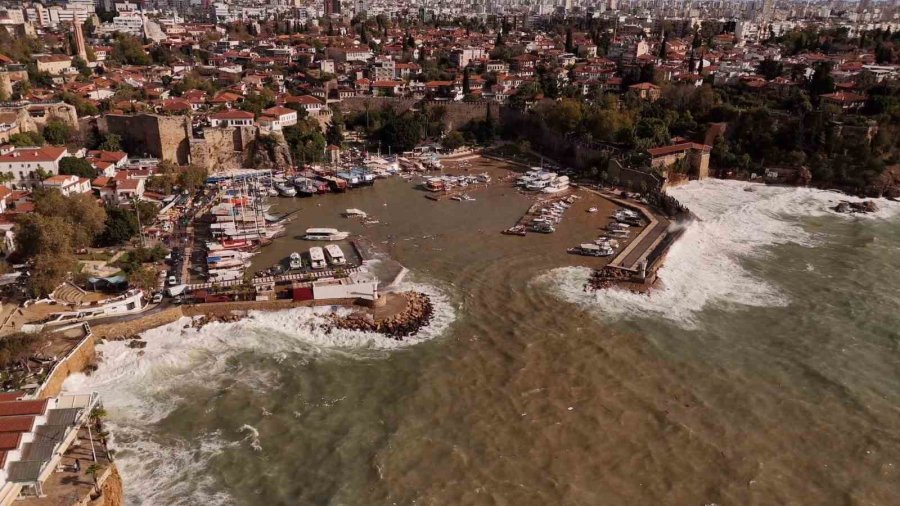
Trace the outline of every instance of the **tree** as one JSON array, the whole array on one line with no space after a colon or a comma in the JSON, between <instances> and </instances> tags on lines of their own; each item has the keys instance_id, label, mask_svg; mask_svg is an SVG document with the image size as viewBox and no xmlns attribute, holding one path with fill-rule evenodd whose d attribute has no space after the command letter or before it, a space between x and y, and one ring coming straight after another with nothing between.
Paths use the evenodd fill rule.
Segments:
<instances>
[{"instance_id":1,"label":"tree","mask_svg":"<svg viewBox=\"0 0 900 506\"><path fill-rule=\"evenodd\" d=\"M76 264L75 258L69 253L55 254L47 252L36 255L33 259L33 269L27 283L29 294L33 297L46 297L62 283L74 268Z\"/></svg>"},{"instance_id":2,"label":"tree","mask_svg":"<svg viewBox=\"0 0 900 506\"><path fill-rule=\"evenodd\" d=\"M835 90L834 80L831 74L831 65L825 61L816 65L813 75L809 82L809 90L812 95L817 96L823 94L831 93Z\"/></svg>"},{"instance_id":3,"label":"tree","mask_svg":"<svg viewBox=\"0 0 900 506\"><path fill-rule=\"evenodd\" d=\"M177 181L179 186L188 191L193 192L204 185L208 176L208 170L204 167L196 165L190 165L179 173Z\"/></svg>"},{"instance_id":4,"label":"tree","mask_svg":"<svg viewBox=\"0 0 900 506\"><path fill-rule=\"evenodd\" d=\"M112 246L121 244L127 241L139 232L139 227L136 213L116 206L107 206L106 211L107 217L104 223L104 230L98 239L98 243L103 246Z\"/></svg>"},{"instance_id":5,"label":"tree","mask_svg":"<svg viewBox=\"0 0 900 506\"><path fill-rule=\"evenodd\" d=\"M441 143L443 147L449 150L454 150L459 148L463 146L465 142L463 135L458 131L454 130L445 136Z\"/></svg>"},{"instance_id":6,"label":"tree","mask_svg":"<svg viewBox=\"0 0 900 506\"><path fill-rule=\"evenodd\" d=\"M16 252L25 259L29 259L40 253L54 254L59 255L69 253L72 249L72 232L69 222L63 218L56 216L43 216L37 213L29 213L18 216L16 224Z\"/></svg>"},{"instance_id":7,"label":"tree","mask_svg":"<svg viewBox=\"0 0 900 506\"><path fill-rule=\"evenodd\" d=\"M782 75L783 71L783 64L784 63L767 58L759 62L757 69L757 72L765 78L765 79L770 81Z\"/></svg>"},{"instance_id":8,"label":"tree","mask_svg":"<svg viewBox=\"0 0 900 506\"><path fill-rule=\"evenodd\" d=\"M9 141L13 146L18 147L41 146L45 143L45 139L37 132L20 132L10 136Z\"/></svg>"},{"instance_id":9,"label":"tree","mask_svg":"<svg viewBox=\"0 0 900 506\"><path fill-rule=\"evenodd\" d=\"M133 36L119 32L116 36L116 38L110 58L114 61L125 64L143 66L150 65L152 61L150 56L144 49L139 39Z\"/></svg>"},{"instance_id":10,"label":"tree","mask_svg":"<svg viewBox=\"0 0 900 506\"><path fill-rule=\"evenodd\" d=\"M59 173L65 175L75 175L79 177L92 179L97 177L97 172L87 159L68 156L61 159L59 165Z\"/></svg>"},{"instance_id":11,"label":"tree","mask_svg":"<svg viewBox=\"0 0 900 506\"><path fill-rule=\"evenodd\" d=\"M151 291L158 288L158 275L157 270L149 266L143 265L128 274L128 283L131 288L137 288L145 291Z\"/></svg>"},{"instance_id":12,"label":"tree","mask_svg":"<svg viewBox=\"0 0 900 506\"><path fill-rule=\"evenodd\" d=\"M67 143L72 136L74 130L65 122L58 119L50 119L44 128L43 135L47 142L56 145L62 145Z\"/></svg>"},{"instance_id":13,"label":"tree","mask_svg":"<svg viewBox=\"0 0 900 506\"><path fill-rule=\"evenodd\" d=\"M121 138L118 134L108 133L104 137L103 142L99 145L98 149L105 151L122 151Z\"/></svg>"}]
</instances>

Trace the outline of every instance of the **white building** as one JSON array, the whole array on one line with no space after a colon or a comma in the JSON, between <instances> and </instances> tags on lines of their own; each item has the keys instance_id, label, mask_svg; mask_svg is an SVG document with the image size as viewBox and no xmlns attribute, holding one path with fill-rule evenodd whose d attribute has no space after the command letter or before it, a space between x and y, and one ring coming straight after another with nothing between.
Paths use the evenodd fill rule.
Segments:
<instances>
[{"instance_id":1,"label":"white building","mask_svg":"<svg viewBox=\"0 0 900 506\"><path fill-rule=\"evenodd\" d=\"M46 176L58 175L60 160L68 154L66 147L50 146L11 149L10 147L0 148L0 174L12 174L12 181L8 184L14 189L30 188L40 184L39 171L43 171Z\"/></svg>"},{"instance_id":2,"label":"white building","mask_svg":"<svg viewBox=\"0 0 900 506\"><path fill-rule=\"evenodd\" d=\"M209 115L210 125L214 127L223 126L253 126L255 117L253 113L240 110L227 110Z\"/></svg>"},{"instance_id":3,"label":"white building","mask_svg":"<svg viewBox=\"0 0 900 506\"><path fill-rule=\"evenodd\" d=\"M43 181L44 188L54 188L60 191L65 196L82 193L87 193L91 192L91 186L90 179L80 177L73 175L55 175Z\"/></svg>"}]
</instances>

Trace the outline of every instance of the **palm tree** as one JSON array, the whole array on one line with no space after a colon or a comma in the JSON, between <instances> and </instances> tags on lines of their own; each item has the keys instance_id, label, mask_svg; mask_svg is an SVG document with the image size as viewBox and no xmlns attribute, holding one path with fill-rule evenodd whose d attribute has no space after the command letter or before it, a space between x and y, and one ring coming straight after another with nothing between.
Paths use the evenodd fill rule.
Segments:
<instances>
[{"instance_id":1,"label":"palm tree","mask_svg":"<svg viewBox=\"0 0 900 506\"><path fill-rule=\"evenodd\" d=\"M97 479L97 475L103 470L103 466L96 463L89 465L85 472L92 477L93 483L94 491L99 493L99 485Z\"/></svg>"}]
</instances>

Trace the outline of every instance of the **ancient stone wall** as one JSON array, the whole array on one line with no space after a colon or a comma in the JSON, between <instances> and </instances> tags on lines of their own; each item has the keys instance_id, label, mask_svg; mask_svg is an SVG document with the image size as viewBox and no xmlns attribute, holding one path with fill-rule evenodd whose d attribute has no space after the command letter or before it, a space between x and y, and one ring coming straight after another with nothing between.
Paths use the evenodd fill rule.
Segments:
<instances>
[{"instance_id":1,"label":"ancient stone wall","mask_svg":"<svg viewBox=\"0 0 900 506\"><path fill-rule=\"evenodd\" d=\"M212 172L236 169L244 166L247 158L247 151L251 144L258 134L258 127L208 127L203 130L203 139L192 139L190 143L191 163L205 167Z\"/></svg>"},{"instance_id":2,"label":"ancient stone wall","mask_svg":"<svg viewBox=\"0 0 900 506\"><path fill-rule=\"evenodd\" d=\"M92 335L87 337L80 343L76 349L55 366L50 375L43 383L38 393L38 398L44 399L56 396L60 393L63 383L71 374L83 371L88 365L93 364L96 360L95 342L95 337Z\"/></svg>"},{"instance_id":3,"label":"ancient stone wall","mask_svg":"<svg viewBox=\"0 0 900 506\"><path fill-rule=\"evenodd\" d=\"M151 156L184 165L189 163L190 153L190 119L186 116L163 116L145 113L133 115L108 114L104 117L100 124L100 131L116 134L121 137L123 148L130 154Z\"/></svg>"}]
</instances>

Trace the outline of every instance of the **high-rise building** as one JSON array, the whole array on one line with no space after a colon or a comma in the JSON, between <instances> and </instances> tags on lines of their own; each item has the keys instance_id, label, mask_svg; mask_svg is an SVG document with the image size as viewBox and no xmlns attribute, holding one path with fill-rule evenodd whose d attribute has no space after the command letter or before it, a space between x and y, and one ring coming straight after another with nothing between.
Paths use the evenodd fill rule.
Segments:
<instances>
[{"instance_id":1,"label":"high-rise building","mask_svg":"<svg viewBox=\"0 0 900 506\"><path fill-rule=\"evenodd\" d=\"M775 0L764 0L763 3L762 8L759 13L759 21L763 23L767 23L772 21L774 17L775 7Z\"/></svg>"}]
</instances>

